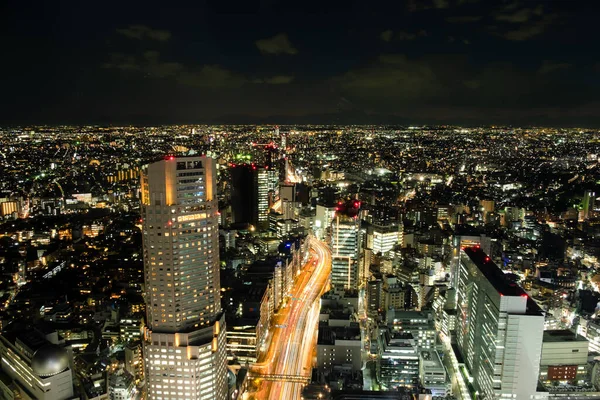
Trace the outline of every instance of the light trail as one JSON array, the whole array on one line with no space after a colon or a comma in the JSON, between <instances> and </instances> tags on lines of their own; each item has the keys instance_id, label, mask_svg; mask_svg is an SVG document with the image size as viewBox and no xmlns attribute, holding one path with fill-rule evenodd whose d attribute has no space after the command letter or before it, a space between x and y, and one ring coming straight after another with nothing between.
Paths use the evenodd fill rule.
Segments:
<instances>
[{"instance_id":1,"label":"light trail","mask_svg":"<svg viewBox=\"0 0 600 400\"><path fill-rule=\"evenodd\" d=\"M327 246L313 237L309 238L311 251L314 257L309 258L291 291L291 299L287 304L273 319L271 325L274 330L269 347L265 353L259 355L259 360L251 368L251 375L257 377L261 385L259 390L244 397L250 399L300 399L303 384L298 382L284 381L273 382L260 379L260 375L310 376L313 362L313 355L316 344L321 295L327 290L331 268L331 255Z\"/></svg>"}]
</instances>

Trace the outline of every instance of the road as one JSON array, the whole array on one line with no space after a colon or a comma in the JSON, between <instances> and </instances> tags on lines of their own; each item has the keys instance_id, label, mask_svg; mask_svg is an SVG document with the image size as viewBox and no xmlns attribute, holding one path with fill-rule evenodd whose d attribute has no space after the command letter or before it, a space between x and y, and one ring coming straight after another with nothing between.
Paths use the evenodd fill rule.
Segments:
<instances>
[{"instance_id":1,"label":"road","mask_svg":"<svg viewBox=\"0 0 600 400\"><path fill-rule=\"evenodd\" d=\"M290 299L274 317L271 325L273 334L267 350L259 355L258 361L251 368L252 375L257 377L255 382L260 387L256 392L247 394L244 398L251 399L287 399L291 400L300 399L303 383L286 381L267 381L260 378L261 375L278 375L310 377L317 337L318 321L320 306L320 297L327 290L331 269L331 256L329 248L323 243L315 238L311 237L309 242L311 255L294 284L290 294Z\"/></svg>"}]
</instances>

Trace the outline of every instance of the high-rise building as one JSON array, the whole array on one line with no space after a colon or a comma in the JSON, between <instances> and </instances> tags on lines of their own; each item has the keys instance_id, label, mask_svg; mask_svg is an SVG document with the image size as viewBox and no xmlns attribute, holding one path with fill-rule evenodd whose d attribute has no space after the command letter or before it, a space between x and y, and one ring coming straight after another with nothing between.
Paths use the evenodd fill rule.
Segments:
<instances>
[{"instance_id":1,"label":"high-rise building","mask_svg":"<svg viewBox=\"0 0 600 400\"><path fill-rule=\"evenodd\" d=\"M359 204L356 200L353 204L346 207L340 205L337 210L333 221L331 227L332 270L331 275L331 281L333 286L339 288L353 290L357 290L359 281L358 270L360 221L357 215Z\"/></svg>"},{"instance_id":2,"label":"high-rise building","mask_svg":"<svg viewBox=\"0 0 600 400\"><path fill-rule=\"evenodd\" d=\"M258 225L265 227L268 225L268 219L269 211L274 202L278 188L279 178L276 170L267 166L257 168L257 199L258 213L257 217Z\"/></svg>"},{"instance_id":3,"label":"high-rise building","mask_svg":"<svg viewBox=\"0 0 600 400\"><path fill-rule=\"evenodd\" d=\"M535 394L539 374L544 324L544 317L540 308L521 288L507 279L504 274L479 247L475 246L460 251L457 306L457 344L470 375L473 379L472 383L480 398L506 398L529 399Z\"/></svg>"},{"instance_id":4,"label":"high-rise building","mask_svg":"<svg viewBox=\"0 0 600 400\"><path fill-rule=\"evenodd\" d=\"M141 180L145 282L145 292L147 307L147 329L145 333L144 352L147 386L148 399L224 399L227 395L225 319L221 308L220 297L218 233L218 215L215 168L214 160L206 157L168 157L144 168Z\"/></svg>"},{"instance_id":5,"label":"high-rise building","mask_svg":"<svg viewBox=\"0 0 600 400\"><path fill-rule=\"evenodd\" d=\"M258 222L258 201L256 189L257 185L257 180L256 167L253 168L251 165L244 164L232 166L229 170L231 178L231 196L232 218L234 224L252 224L256 225Z\"/></svg>"},{"instance_id":6,"label":"high-rise building","mask_svg":"<svg viewBox=\"0 0 600 400\"><path fill-rule=\"evenodd\" d=\"M268 226L269 209L273 204L278 191L278 186L279 180L278 173L275 169L268 166L260 166L243 164L234 166L230 169L231 179L231 199L233 218L233 222L237 224L248 224L259 225L264 228Z\"/></svg>"}]
</instances>

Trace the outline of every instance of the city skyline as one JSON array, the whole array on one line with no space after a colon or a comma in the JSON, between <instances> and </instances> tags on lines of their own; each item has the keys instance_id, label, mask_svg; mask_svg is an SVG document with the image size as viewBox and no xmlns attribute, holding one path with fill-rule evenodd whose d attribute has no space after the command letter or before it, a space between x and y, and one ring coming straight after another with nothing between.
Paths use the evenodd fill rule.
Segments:
<instances>
[{"instance_id":1,"label":"city skyline","mask_svg":"<svg viewBox=\"0 0 600 400\"><path fill-rule=\"evenodd\" d=\"M180 125L155 127L115 126L34 126L0 128L0 331L0 391L9 398L25 397L52 400L80 398L243 400L309 400L405 398L468 400L514 396L519 400L587 399L600 397L600 308L600 132L590 129L366 125Z\"/></svg>"},{"instance_id":2,"label":"city skyline","mask_svg":"<svg viewBox=\"0 0 600 400\"><path fill-rule=\"evenodd\" d=\"M596 93L600 84L598 60L590 50L599 36L594 28L595 3L527 1L427 0L374 5L357 2L315 2L292 6L283 2L201 2L182 8L161 8L158 14L152 3L141 6L119 4L117 14L111 4L61 3L30 8L16 2L5 6L2 40L8 62L0 66L0 73L7 78L0 113L0 124L59 123L86 124L253 123L361 123L494 125L599 126Z\"/></svg>"}]
</instances>

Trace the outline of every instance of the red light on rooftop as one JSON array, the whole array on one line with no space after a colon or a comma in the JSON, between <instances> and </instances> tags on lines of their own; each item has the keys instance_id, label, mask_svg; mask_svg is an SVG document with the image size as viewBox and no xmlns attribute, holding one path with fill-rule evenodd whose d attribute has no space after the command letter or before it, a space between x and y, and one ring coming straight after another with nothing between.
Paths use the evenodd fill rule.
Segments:
<instances>
[{"instance_id":1,"label":"red light on rooftop","mask_svg":"<svg viewBox=\"0 0 600 400\"><path fill-rule=\"evenodd\" d=\"M490 257L488 256L485 257L485 262L489 262L490 261Z\"/></svg>"},{"instance_id":2,"label":"red light on rooftop","mask_svg":"<svg viewBox=\"0 0 600 400\"><path fill-rule=\"evenodd\" d=\"M521 297L527 298L529 296L526 294L522 294Z\"/></svg>"},{"instance_id":3,"label":"red light on rooftop","mask_svg":"<svg viewBox=\"0 0 600 400\"><path fill-rule=\"evenodd\" d=\"M165 160L173 160L176 158L173 156L169 156L165 157Z\"/></svg>"},{"instance_id":4,"label":"red light on rooftop","mask_svg":"<svg viewBox=\"0 0 600 400\"><path fill-rule=\"evenodd\" d=\"M480 248L480 245L478 244L474 246L477 250L478 249Z\"/></svg>"}]
</instances>

